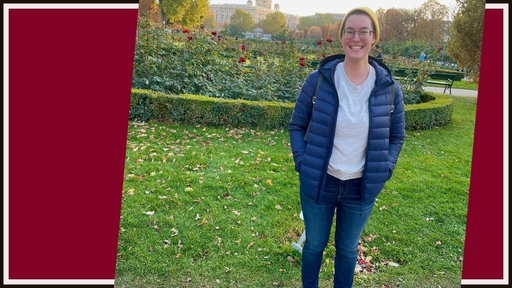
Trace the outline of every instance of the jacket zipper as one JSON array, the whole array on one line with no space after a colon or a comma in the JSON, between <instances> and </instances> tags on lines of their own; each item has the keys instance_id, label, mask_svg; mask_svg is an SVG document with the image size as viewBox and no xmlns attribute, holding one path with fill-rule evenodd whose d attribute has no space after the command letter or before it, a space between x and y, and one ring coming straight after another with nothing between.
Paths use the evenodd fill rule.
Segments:
<instances>
[{"instance_id":1,"label":"jacket zipper","mask_svg":"<svg viewBox=\"0 0 512 288\"><path fill-rule=\"evenodd\" d=\"M369 145L367 144L365 154L365 160L362 178L361 185L361 216L362 214L362 208L365 198L365 180L367 171L366 169L368 158L368 146ZM372 111L371 109L372 99L377 93L377 91L383 90L389 87L385 87L381 89L375 90L375 86L370 95L368 103L369 121L369 123L367 141L369 143L370 133L372 126ZM391 84L394 85L394 83Z\"/></svg>"},{"instance_id":2,"label":"jacket zipper","mask_svg":"<svg viewBox=\"0 0 512 288\"><path fill-rule=\"evenodd\" d=\"M339 100L339 96L336 89L334 85L334 74L331 70L331 83L332 83L331 87L335 92L334 102L335 104L333 110L333 116L331 120L331 128L329 132L330 136L327 151L329 151L325 161L322 173L322 180L319 188L319 192L317 195L317 202L318 204L323 192L323 188L324 188L327 175L327 171L329 160L332 154L334 138L335 134L335 125L337 120L338 112ZM340 63L338 62L335 67Z\"/></svg>"}]
</instances>

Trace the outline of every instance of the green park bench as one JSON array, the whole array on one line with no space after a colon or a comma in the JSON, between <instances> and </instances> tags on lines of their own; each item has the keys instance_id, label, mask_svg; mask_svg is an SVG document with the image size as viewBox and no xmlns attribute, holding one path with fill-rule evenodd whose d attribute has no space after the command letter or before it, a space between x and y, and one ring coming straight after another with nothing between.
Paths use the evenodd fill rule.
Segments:
<instances>
[{"instance_id":1,"label":"green park bench","mask_svg":"<svg viewBox=\"0 0 512 288\"><path fill-rule=\"evenodd\" d=\"M445 82L439 81L427 80L426 83L439 85L443 85L444 87L443 93L445 93L448 88L449 90L450 96L451 94L451 88L453 84L453 80L449 79L448 78Z\"/></svg>"},{"instance_id":2,"label":"green park bench","mask_svg":"<svg viewBox=\"0 0 512 288\"><path fill-rule=\"evenodd\" d=\"M449 79L445 80L447 81L442 81L426 80L426 83L445 86L444 87L443 93L445 93L448 88L450 96L451 94L451 88L453 84L453 80ZM392 77L396 80L403 80L407 81L407 78L395 76Z\"/></svg>"}]
</instances>

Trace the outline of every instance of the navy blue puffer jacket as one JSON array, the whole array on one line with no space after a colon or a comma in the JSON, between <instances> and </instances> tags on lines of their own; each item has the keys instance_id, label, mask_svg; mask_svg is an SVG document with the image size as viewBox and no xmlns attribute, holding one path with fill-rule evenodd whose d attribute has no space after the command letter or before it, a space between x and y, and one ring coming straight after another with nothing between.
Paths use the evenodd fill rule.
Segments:
<instances>
[{"instance_id":1,"label":"navy blue puffer jacket","mask_svg":"<svg viewBox=\"0 0 512 288\"><path fill-rule=\"evenodd\" d=\"M317 71L311 73L304 83L297 99L289 126L290 130L290 142L296 169L299 173L300 185L300 192L318 201L322 195L326 177L328 164L332 153L339 101L334 84L334 74L337 64L344 60L345 56L341 54L326 57L321 63ZM391 176L397 161L405 136L405 120L403 96L399 86L394 81L388 67L377 59L369 57L369 63L376 71L376 82L369 98L369 131L362 185L362 203L377 196ZM391 88L395 84L394 111L391 113ZM312 101L320 74L323 76L317 91L314 109ZM304 139L308 130L307 141Z\"/></svg>"}]
</instances>

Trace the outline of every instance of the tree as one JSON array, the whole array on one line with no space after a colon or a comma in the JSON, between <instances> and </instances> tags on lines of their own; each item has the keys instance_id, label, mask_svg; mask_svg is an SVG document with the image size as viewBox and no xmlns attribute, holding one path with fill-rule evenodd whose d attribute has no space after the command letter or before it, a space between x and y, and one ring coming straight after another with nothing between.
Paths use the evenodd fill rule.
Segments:
<instances>
[{"instance_id":1,"label":"tree","mask_svg":"<svg viewBox=\"0 0 512 288\"><path fill-rule=\"evenodd\" d=\"M381 24L382 37L388 40L396 40L405 41L414 39L413 35L414 21L415 17L412 10L392 8L386 10L382 16L383 20Z\"/></svg>"},{"instance_id":2,"label":"tree","mask_svg":"<svg viewBox=\"0 0 512 288\"><path fill-rule=\"evenodd\" d=\"M297 25L297 29L302 30L314 26L322 27L325 24L330 24L332 25L336 23L336 20L332 14L322 13L318 13L313 17L301 17L298 24Z\"/></svg>"},{"instance_id":3,"label":"tree","mask_svg":"<svg viewBox=\"0 0 512 288\"><path fill-rule=\"evenodd\" d=\"M299 21L299 22L296 27L300 30L304 30L309 28L315 25L315 18L311 17L301 17Z\"/></svg>"},{"instance_id":4,"label":"tree","mask_svg":"<svg viewBox=\"0 0 512 288\"><path fill-rule=\"evenodd\" d=\"M230 19L230 23L228 29L228 30L232 36L239 36L244 32L253 30L255 25L254 20L252 16L249 12L245 12L245 11L237 8L231 16Z\"/></svg>"},{"instance_id":5,"label":"tree","mask_svg":"<svg viewBox=\"0 0 512 288\"><path fill-rule=\"evenodd\" d=\"M158 5L158 3L153 0L140 0L139 3L139 17L145 18L154 24L161 28L163 20L161 17L160 11Z\"/></svg>"},{"instance_id":6,"label":"tree","mask_svg":"<svg viewBox=\"0 0 512 288\"><path fill-rule=\"evenodd\" d=\"M447 6L444 5L435 0L429 0L423 4L417 11L417 25L415 29L416 38L421 41L433 43L438 43L442 41L444 37L448 35L448 28L445 24L445 19L447 19L449 15Z\"/></svg>"},{"instance_id":7,"label":"tree","mask_svg":"<svg viewBox=\"0 0 512 288\"><path fill-rule=\"evenodd\" d=\"M336 21L333 15L332 14L324 13L317 13L316 16L316 26L322 27L321 26L324 24L335 24Z\"/></svg>"},{"instance_id":8,"label":"tree","mask_svg":"<svg viewBox=\"0 0 512 288\"><path fill-rule=\"evenodd\" d=\"M335 29L335 25L331 24L323 24L321 27L322 38L325 39L330 38L332 39L336 33L334 30Z\"/></svg>"},{"instance_id":9,"label":"tree","mask_svg":"<svg viewBox=\"0 0 512 288\"><path fill-rule=\"evenodd\" d=\"M386 25L385 20L385 10L382 8L380 8L375 11L379 24L380 28L380 38L383 39L387 39L386 37L386 33L385 29Z\"/></svg>"},{"instance_id":10,"label":"tree","mask_svg":"<svg viewBox=\"0 0 512 288\"><path fill-rule=\"evenodd\" d=\"M265 20L263 20L261 25L263 30L267 33L273 34L271 35L273 36L281 36L283 35L289 30L288 27L285 15L283 13L279 12L275 12L268 15L267 16Z\"/></svg>"},{"instance_id":11,"label":"tree","mask_svg":"<svg viewBox=\"0 0 512 288\"><path fill-rule=\"evenodd\" d=\"M307 37L310 39L320 39L322 34L321 28L317 26L313 26L309 28L308 35Z\"/></svg>"},{"instance_id":12,"label":"tree","mask_svg":"<svg viewBox=\"0 0 512 288\"><path fill-rule=\"evenodd\" d=\"M172 24L177 23L181 24L184 27L188 27L196 25L200 25L203 21L203 18L208 15L208 6L209 8L208 0L160 0L160 6L162 9L162 14L164 14L164 18Z\"/></svg>"},{"instance_id":13,"label":"tree","mask_svg":"<svg viewBox=\"0 0 512 288\"><path fill-rule=\"evenodd\" d=\"M473 80L477 80L479 76L483 29L485 6L485 0L457 0L457 4L459 5L459 9L455 17L450 30L451 38L447 43L447 54L453 59L457 61L458 67L464 67L472 72L471 76Z\"/></svg>"},{"instance_id":14,"label":"tree","mask_svg":"<svg viewBox=\"0 0 512 288\"><path fill-rule=\"evenodd\" d=\"M209 9L208 8L208 13L206 17L204 19L203 24L204 24L206 28L211 29L215 27L216 27L215 16L213 12Z\"/></svg>"}]
</instances>

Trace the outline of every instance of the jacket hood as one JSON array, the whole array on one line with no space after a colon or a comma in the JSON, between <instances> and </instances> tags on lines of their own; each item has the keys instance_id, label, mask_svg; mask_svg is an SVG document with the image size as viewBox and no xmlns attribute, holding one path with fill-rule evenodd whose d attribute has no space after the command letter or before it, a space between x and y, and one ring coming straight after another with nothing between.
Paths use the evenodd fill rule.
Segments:
<instances>
[{"instance_id":1,"label":"jacket hood","mask_svg":"<svg viewBox=\"0 0 512 288\"><path fill-rule=\"evenodd\" d=\"M368 60L369 64L375 69L376 74L376 78L375 89L378 90L391 86L394 82L391 71L383 62L369 55ZM318 70L328 79L333 79L336 66L341 62L345 60L345 54L335 54L325 58L320 62Z\"/></svg>"}]
</instances>

